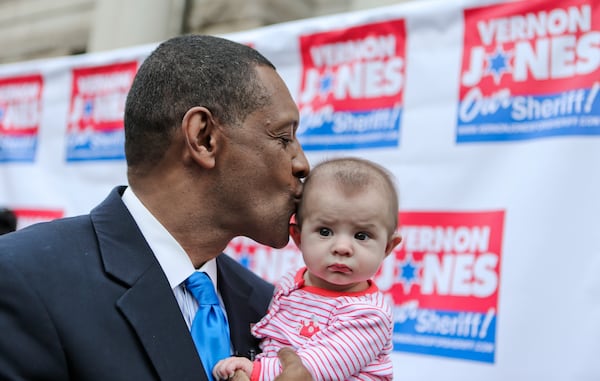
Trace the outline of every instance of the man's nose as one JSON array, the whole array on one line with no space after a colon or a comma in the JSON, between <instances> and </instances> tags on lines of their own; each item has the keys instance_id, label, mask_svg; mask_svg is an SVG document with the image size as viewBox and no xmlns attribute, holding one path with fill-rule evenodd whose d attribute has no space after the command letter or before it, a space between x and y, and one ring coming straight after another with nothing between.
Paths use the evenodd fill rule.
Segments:
<instances>
[{"instance_id":1,"label":"man's nose","mask_svg":"<svg viewBox=\"0 0 600 381\"><path fill-rule=\"evenodd\" d=\"M292 164L292 168L294 176L300 178L305 178L309 174L310 170L310 166L304 152L299 143L297 144L298 150L296 154L293 158Z\"/></svg>"}]
</instances>

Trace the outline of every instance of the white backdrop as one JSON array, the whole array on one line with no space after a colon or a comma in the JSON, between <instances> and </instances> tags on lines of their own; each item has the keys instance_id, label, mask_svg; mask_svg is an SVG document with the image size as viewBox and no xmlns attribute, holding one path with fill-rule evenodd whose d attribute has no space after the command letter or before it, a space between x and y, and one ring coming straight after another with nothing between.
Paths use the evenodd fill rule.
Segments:
<instances>
[{"instance_id":1,"label":"white backdrop","mask_svg":"<svg viewBox=\"0 0 600 381\"><path fill-rule=\"evenodd\" d=\"M381 163L395 174L400 192L400 226L405 242L385 263L375 281L395 303L394 362L396 380L600 380L600 99L600 0L528 0L512 2L459 0L455 1L419 1L377 9L292 22L225 36L253 46L274 62L297 101L302 114L300 137L311 163L338 155L357 155ZM122 106L134 72L155 44L114 51L0 66L0 204L17 210L20 227L42 220L85 213L102 200L113 186L126 183L123 153ZM283 272L302 264L294 245L276 251L239 238L230 245L228 253L268 280L275 281Z\"/></svg>"}]
</instances>

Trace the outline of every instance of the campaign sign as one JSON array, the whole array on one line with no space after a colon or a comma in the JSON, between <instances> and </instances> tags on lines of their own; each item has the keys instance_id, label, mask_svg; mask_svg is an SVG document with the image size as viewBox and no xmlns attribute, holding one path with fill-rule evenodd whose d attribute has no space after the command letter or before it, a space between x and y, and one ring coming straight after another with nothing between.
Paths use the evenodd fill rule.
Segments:
<instances>
[{"instance_id":1,"label":"campaign sign","mask_svg":"<svg viewBox=\"0 0 600 381\"><path fill-rule=\"evenodd\" d=\"M376 283L384 290L391 285L387 291L392 297L394 302L394 330L393 339L395 351L424 354L490 363L494 363L496 343L496 324L498 313L498 299L504 214L503 210L480 212L402 212L400 230L404 241L393 254L396 258L386 262Z\"/></svg>"},{"instance_id":2,"label":"campaign sign","mask_svg":"<svg viewBox=\"0 0 600 381\"><path fill-rule=\"evenodd\" d=\"M227 254L262 278L272 283L276 282L287 273L297 269L304 265L302 256L296 245L290 240L286 246L281 249L277 249L264 245L259 244L249 238L243 237L235 237L228 245L225 251Z\"/></svg>"},{"instance_id":3,"label":"campaign sign","mask_svg":"<svg viewBox=\"0 0 600 381\"><path fill-rule=\"evenodd\" d=\"M398 147L405 78L405 45L406 33L404 20L392 20L355 27L301 36L302 73L300 93L297 99L300 112L300 123L297 134L305 150L327 150L384 147Z\"/></svg>"},{"instance_id":4,"label":"campaign sign","mask_svg":"<svg viewBox=\"0 0 600 381\"><path fill-rule=\"evenodd\" d=\"M33 75L0 79L0 162L34 162L38 138L38 133L41 117L43 82L42 75Z\"/></svg>"},{"instance_id":5,"label":"campaign sign","mask_svg":"<svg viewBox=\"0 0 600 381\"><path fill-rule=\"evenodd\" d=\"M35 223L45 222L64 217L64 211L61 209L43 209L21 208L14 208L13 210L17 218L17 229L21 229L30 225L37 224Z\"/></svg>"},{"instance_id":6,"label":"campaign sign","mask_svg":"<svg viewBox=\"0 0 600 381\"><path fill-rule=\"evenodd\" d=\"M404 241L384 262L374 278L375 283L394 305L394 324L393 343L395 351L462 359L490 363L494 363L496 347L496 324L498 312L498 297L504 217L504 211L485 211L481 212L400 212L400 232ZM276 282L286 273L304 265L302 255L293 242L278 250L257 243L249 238L238 237L230 242L225 252L249 269L267 281Z\"/></svg>"},{"instance_id":7,"label":"campaign sign","mask_svg":"<svg viewBox=\"0 0 600 381\"><path fill-rule=\"evenodd\" d=\"M68 119L67 138L67 150L66 157L67 161L108 160L124 160L124 138L123 117L126 98L137 69L137 61L104 66L73 69L72 89Z\"/></svg>"},{"instance_id":8,"label":"campaign sign","mask_svg":"<svg viewBox=\"0 0 600 381\"><path fill-rule=\"evenodd\" d=\"M456 141L460 143L490 141L507 141L565 135L600 135L600 4L600 0L527 0L464 10L464 47L462 60Z\"/></svg>"}]
</instances>

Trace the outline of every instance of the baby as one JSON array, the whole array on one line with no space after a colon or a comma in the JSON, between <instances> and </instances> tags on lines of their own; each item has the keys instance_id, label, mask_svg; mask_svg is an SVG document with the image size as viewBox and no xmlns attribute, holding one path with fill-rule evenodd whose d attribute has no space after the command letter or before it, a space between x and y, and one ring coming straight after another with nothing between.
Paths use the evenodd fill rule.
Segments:
<instances>
[{"instance_id":1,"label":"baby","mask_svg":"<svg viewBox=\"0 0 600 381\"><path fill-rule=\"evenodd\" d=\"M396 231L398 223L398 195L390 175L379 165L360 158L339 158L322 162L313 169L305 181L303 195L294 224L290 225L290 234L302 253L306 267L286 276L278 283L267 315L252 327L252 333L261 340L261 352L254 361L241 357L232 357L219 361L212 371L216 379L228 379L237 370L243 370L251 380L273 380L281 371L281 365L276 353L283 347L293 347L315 380L392 380L393 370L391 361L393 320L391 306L372 280L382 262L402 240Z\"/></svg>"}]
</instances>

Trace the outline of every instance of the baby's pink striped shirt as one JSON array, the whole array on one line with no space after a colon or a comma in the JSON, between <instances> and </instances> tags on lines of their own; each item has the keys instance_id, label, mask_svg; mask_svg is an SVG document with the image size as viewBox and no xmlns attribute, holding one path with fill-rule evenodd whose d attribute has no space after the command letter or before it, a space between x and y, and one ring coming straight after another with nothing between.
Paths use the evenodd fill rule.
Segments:
<instances>
[{"instance_id":1,"label":"baby's pink striped shirt","mask_svg":"<svg viewBox=\"0 0 600 381\"><path fill-rule=\"evenodd\" d=\"M288 274L278 283L267 315L252 328L252 333L257 337L262 339L261 348L263 352L256 358L252 381L258 380L262 381L273 380L282 370L276 353L283 347L293 347L316 380L393 380L393 368L391 360L393 322L391 305L373 282L369 281L370 286L367 290L355 293L341 293L304 285L303 276L307 268L302 268L297 272Z\"/></svg>"}]
</instances>

